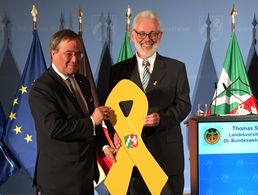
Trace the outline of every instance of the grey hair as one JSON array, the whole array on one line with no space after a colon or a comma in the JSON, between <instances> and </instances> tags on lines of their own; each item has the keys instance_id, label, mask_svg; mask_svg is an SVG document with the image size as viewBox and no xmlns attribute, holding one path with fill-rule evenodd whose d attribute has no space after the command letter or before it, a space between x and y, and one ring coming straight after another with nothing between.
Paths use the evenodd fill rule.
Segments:
<instances>
[{"instance_id":1,"label":"grey hair","mask_svg":"<svg viewBox=\"0 0 258 195\"><path fill-rule=\"evenodd\" d=\"M135 17L134 16L133 24L133 28L134 30L136 26L139 19L142 18L148 18L156 20L158 24L158 26L157 26L159 31L163 30L161 28L161 24L159 16L153 11L151 10L144 10L142 11L137 13Z\"/></svg>"}]
</instances>

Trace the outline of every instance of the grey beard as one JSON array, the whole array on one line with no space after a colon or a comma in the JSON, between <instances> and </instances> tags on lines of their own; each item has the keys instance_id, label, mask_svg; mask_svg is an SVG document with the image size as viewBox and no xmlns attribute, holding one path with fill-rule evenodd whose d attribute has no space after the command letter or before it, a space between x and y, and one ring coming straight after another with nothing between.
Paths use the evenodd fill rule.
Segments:
<instances>
[{"instance_id":1,"label":"grey beard","mask_svg":"<svg viewBox=\"0 0 258 195\"><path fill-rule=\"evenodd\" d=\"M155 43L150 51L143 51L141 48L140 44L138 44L135 40L134 44L137 51L140 55L141 56L145 58L149 58L150 57L157 51L159 44L160 43Z\"/></svg>"}]
</instances>

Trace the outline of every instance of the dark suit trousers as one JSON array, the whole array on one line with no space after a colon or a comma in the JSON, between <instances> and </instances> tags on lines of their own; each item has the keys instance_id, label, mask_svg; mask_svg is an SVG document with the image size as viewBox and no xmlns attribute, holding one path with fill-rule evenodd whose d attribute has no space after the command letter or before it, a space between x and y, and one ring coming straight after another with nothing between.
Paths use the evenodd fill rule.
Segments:
<instances>
[{"instance_id":1,"label":"dark suit trousers","mask_svg":"<svg viewBox=\"0 0 258 195\"><path fill-rule=\"evenodd\" d=\"M161 195L183 195L184 183L184 175L182 174L183 175L178 175L169 177L169 178L162 190ZM132 178L131 178L128 190L127 195L151 195L151 194L143 180L138 171L134 169L134 172Z\"/></svg>"},{"instance_id":2,"label":"dark suit trousers","mask_svg":"<svg viewBox=\"0 0 258 195\"><path fill-rule=\"evenodd\" d=\"M41 195L94 195L94 191L93 186L88 189L84 189L80 191L79 188L77 192L66 191L66 189L48 189L41 187L43 186L38 185L39 190L40 194Z\"/></svg>"}]
</instances>

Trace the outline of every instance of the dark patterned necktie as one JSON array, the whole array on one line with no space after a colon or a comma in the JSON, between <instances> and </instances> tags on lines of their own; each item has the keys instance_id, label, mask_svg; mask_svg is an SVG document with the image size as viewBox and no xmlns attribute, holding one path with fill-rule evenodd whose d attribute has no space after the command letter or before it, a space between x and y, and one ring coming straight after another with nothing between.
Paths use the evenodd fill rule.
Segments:
<instances>
[{"instance_id":1,"label":"dark patterned necktie","mask_svg":"<svg viewBox=\"0 0 258 195\"><path fill-rule=\"evenodd\" d=\"M150 69L149 71L150 64L148 60L143 60L142 66L143 64L143 70L142 83L143 89L146 90L150 77Z\"/></svg>"},{"instance_id":2,"label":"dark patterned necktie","mask_svg":"<svg viewBox=\"0 0 258 195\"><path fill-rule=\"evenodd\" d=\"M88 112L88 108L86 100L85 100L81 91L78 84L75 79L74 76L69 76L67 80L68 86L70 90L76 99L82 109L84 113L87 113Z\"/></svg>"}]
</instances>

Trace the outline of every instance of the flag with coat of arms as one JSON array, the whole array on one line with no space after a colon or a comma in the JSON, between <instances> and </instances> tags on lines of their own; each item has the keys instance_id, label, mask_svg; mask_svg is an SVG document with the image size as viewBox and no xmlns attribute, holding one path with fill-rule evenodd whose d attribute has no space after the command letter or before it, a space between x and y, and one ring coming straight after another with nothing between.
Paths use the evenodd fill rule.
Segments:
<instances>
[{"instance_id":1,"label":"flag with coat of arms","mask_svg":"<svg viewBox=\"0 0 258 195\"><path fill-rule=\"evenodd\" d=\"M253 96L249 81L245 67L242 57L235 32L232 32L230 41L229 45L224 62L224 64L218 83L218 87L214 94L209 113L208 114L212 113L217 115L230 114L242 115L253 114L257 114L257 103L255 97Z\"/></svg>"}]
</instances>

